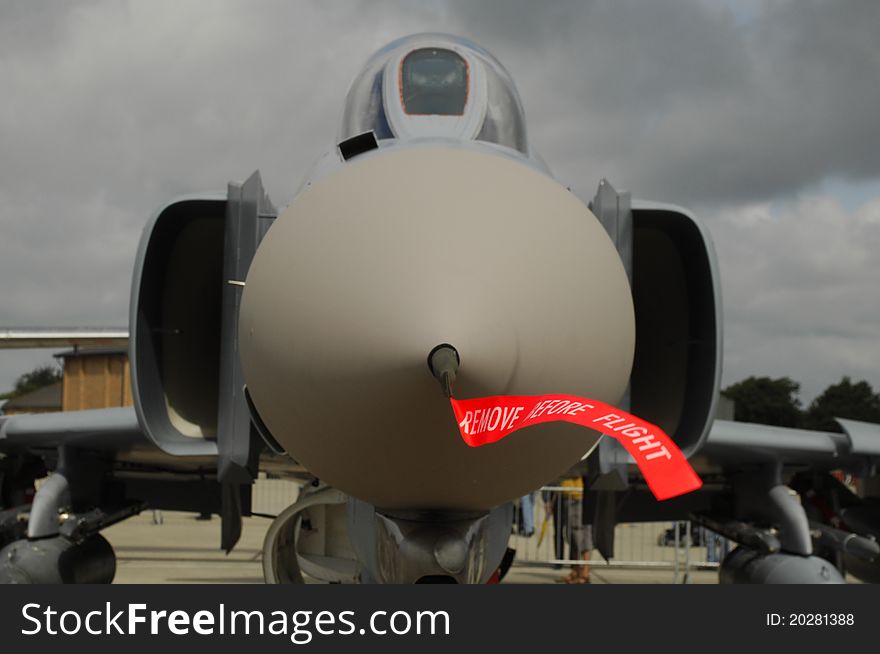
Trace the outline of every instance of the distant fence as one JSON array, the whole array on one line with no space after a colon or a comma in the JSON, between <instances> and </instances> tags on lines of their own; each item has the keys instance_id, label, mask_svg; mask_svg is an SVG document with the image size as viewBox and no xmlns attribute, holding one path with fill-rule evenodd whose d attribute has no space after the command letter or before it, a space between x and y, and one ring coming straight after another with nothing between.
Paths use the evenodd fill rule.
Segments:
<instances>
[{"instance_id":1,"label":"distant fence","mask_svg":"<svg viewBox=\"0 0 880 654\"><path fill-rule=\"evenodd\" d=\"M685 521L668 522L622 523L615 527L614 556L607 562L593 549L588 561L582 558L573 526L580 521L581 489L550 485L532 494L532 522L523 515L523 508L529 511L528 502L518 501L510 544L516 551L515 565L587 565L597 568L606 567L640 569L665 569L670 571L674 582L687 581L690 570L716 570L729 544L714 533Z\"/></svg>"}]
</instances>

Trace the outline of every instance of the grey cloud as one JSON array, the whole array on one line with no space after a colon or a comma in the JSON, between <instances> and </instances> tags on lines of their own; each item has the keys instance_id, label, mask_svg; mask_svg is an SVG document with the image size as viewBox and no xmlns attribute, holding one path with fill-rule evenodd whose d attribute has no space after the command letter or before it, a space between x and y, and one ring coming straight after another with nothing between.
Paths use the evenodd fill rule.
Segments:
<instances>
[{"instance_id":1,"label":"grey cloud","mask_svg":"<svg viewBox=\"0 0 880 654\"><path fill-rule=\"evenodd\" d=\"M455 3L465 26L481 20L499 41L495 50L507 51L533 120L530 124L536 143L548 152L561 154L562 171L576 179L585 174L575 167L589 167L595 176L613 175L619 185L659 199L687 203L710 201L730 203L758 200L793 193L818 182L831 172L856 178L872 177L880 172L875 107L880 106L880 86L873 83L880 59L876 28L880 21L880 5L868 2L779 2L747 7L751 20L745 23L727 6L693 0L676 0L664 3L631 1L574 3L522 3L502 21L491 23L498 5Z\"/></svg>"},{"instance_id":2,"label":"grey cloud","mask_svg":"<svg viewBox=\"0 0 880 654\"><path fill-rule=\"evenodd\" d=\"M0 24L0 88L5 89L0 116L0 279L4 279L0 325L125 325L133 257L143 225L154 210L177 195L205 190L224 190L227 180L242 179L259 167L276 202L284 204L314 160L332 144L347 85L368 54L401 33L422 29L428 12L370 14L367 3L272 2L268 3L212 2L209 10L202 2L93 2L71 3L15 3L3 6ZM8 387L21 371L22 354L0 353L0 389Z\"/></svg>"},{"instance_id":3,"label":"grey cloud","mask_svg":"<svg viewBox=\"0 0 880 654\"><path fill-rule=\"evenodd\" d=\"M808 400L846 373L880 388L880 293L877 289L880 265L875 253L880 249L880 198L850 213L834 200L807 194L772 211L766 205L723 212L710 223L720 263L725 306L725 383L730 383L752 374L787 375L802 383L804 397Z\"/></svg>"},{"instance_id":4,"label":"grey cloud","mask_svg":"<svg viewBox=\"0 0 880 654\"><path fill-rule=\"evenodd\" d=\"M715 229L729 280L730 370L748 371L765 342L791 332L791 352L778 347L761 360L806 362L802 347L813 338L827 338L830 370L832 354L862 370L854 351L877 344L869 325L880 318L856 301L876 267L862 256L872 237L852 222L826 223L842 265L828 265L815 243L822 230L810 229L771 265L741 264L764 237L715 215L722 211L744 218L743 203L791 200L826 178L876 180L880 174L880 137L876 128L879 4L868 2L717 3L708 0L556 2L342 2L130 1L95 0L88 2L5 2L0 7L0 149L0 277L3 281L0 325L125 324L132 258L144 221L158 205L181 193L219 189L259 167L276 204L284 205L315 158L333 144L346 87L370 53L396 37L416 31L450 31L470 37L497 55L516 79L526 107L533 142L561 180L588 198L602 176L643 196L697 207ZM858 318L850 324L808 315L818 289L830 308ZM22 356L0 353L0 390L21 372ZM747 292L750 287L778 288L781 298ZM834 300L836 283L848 300ZM863 254L845 257L847 247Z\"/></svg>"}]
</instances>

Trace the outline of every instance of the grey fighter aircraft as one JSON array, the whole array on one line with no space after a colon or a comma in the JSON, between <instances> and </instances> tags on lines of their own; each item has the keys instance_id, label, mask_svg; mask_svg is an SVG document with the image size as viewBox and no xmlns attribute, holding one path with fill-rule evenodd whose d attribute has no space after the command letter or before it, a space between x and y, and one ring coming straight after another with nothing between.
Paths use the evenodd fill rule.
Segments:
<instances>
[{"instance_id":1,"label":"grey fighter aircraft","mask_svg":"<svg viewBox=\"0 0 880 654\"><path fill-rule=\"evenodd\" d=\"M336 147L322 158L280 216L268 199L257 173L223 193L182 197L160 208L147 223L135 262L128 335L134 408L0 418L0 579L14 582L111 581L116 559L100 530L147 507L221 514L223 549L233 548L250 507L250 487L259 469L310 481L300 499L275 519L267 533L262 564L269 582L301 582L303 572L325 581L484 583L496 573L508 546L512 500L576 467L592 477L584 498L602 550L610 553L615 521L694 518L741 543L721 568L723 582L840 582L843 565L866 578L877 577L880 426L841 420L842 434L786 430L714 420L721 373L721 296L715 256L708 232L696 217L679 207L631 199L603 180L593 201L585 204L555 179L529 144L522 105L511 77L494 57L472 42L446 35L421 34L394 41L370 58L347 95ZM664 502L654 502L627 454L615 441L573 424L553 422L523 430L489 446L470 448L462 441L447 396L571 394L615 405L661 427L698 468L706 481L702 490ZM101 333L0 332L0 346L100 342ZM832 484L826 471L845 466L874 484L866 500ZM34 494L33 481L53 472Z\"/></svg>"}]
</instances>

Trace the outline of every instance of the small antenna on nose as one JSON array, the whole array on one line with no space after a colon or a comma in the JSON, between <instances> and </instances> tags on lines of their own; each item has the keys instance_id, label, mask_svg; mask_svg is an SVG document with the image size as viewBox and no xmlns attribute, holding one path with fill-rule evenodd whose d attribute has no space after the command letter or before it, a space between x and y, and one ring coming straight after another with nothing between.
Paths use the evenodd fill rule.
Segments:
<instances>
[{"instance_id":1,"label":"small antenna on nose","mask_svg":"<svg viewBox=\"0 0 880 654\"><path fill-rule=\"evenodd\" d=\"M434 377L440 382L444 396L448 398L452 397L452 389L460 363L460 357L458 352L452 345L444 343L433 348L429 354L427 361L429 369Z\"/></svg>"}]
</instances>

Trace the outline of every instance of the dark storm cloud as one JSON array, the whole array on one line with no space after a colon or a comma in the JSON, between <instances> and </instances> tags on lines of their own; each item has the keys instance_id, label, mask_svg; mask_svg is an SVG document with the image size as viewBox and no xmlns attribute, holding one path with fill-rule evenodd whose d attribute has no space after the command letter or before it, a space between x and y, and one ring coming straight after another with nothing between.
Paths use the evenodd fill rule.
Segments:
<instances>
[{"instance_id":1,"label":"dark storm cloud","mask_svg":"<svg viewBox=\"0 0 880 654\"><path fill-rule=\"evenodd\" d=\"M786 315L774 317L771 298L751 303L749 286L776 288L802 336L787 356L803 363L810 334L826 334L827 360L853 361L852 351L879 340L880 309L859 308L860 331L810 319L808 288L831 282L865 292L880 273L872 258L845 256L867 242L857 225L867 220L864 206L846 210L833 203L811 212L802 199L826 180L863 180L880 188L880 139L877 128L880 3L867 2L712 2L708 0L559 2L436 2L136 1L96 0L85 2L16 1L0 4L0 276L3 281L0 325L125 325L132 261L140 232L150 213L178 194L219 189L259 167L276 204L285 205L314 159L333 145L346 88L369 54L394 38L416 31L450 31L472 38L498 56L517 81L527 111L532 141L560 179L588 198L602 176L640 196L695 206L717 233L731 325L729 352L735 370L747 370L757 346L789 330ZM766 205L768 217L813 235L782 257L767 248L766 231L736 227L757 209ZM824 262L822 232L831 229L845 265L831 268ZM21 372L21 357L0 353L0 389ZM738 274L744 252L767 260L748 275Z\"/></svg>"}]
</instances>

